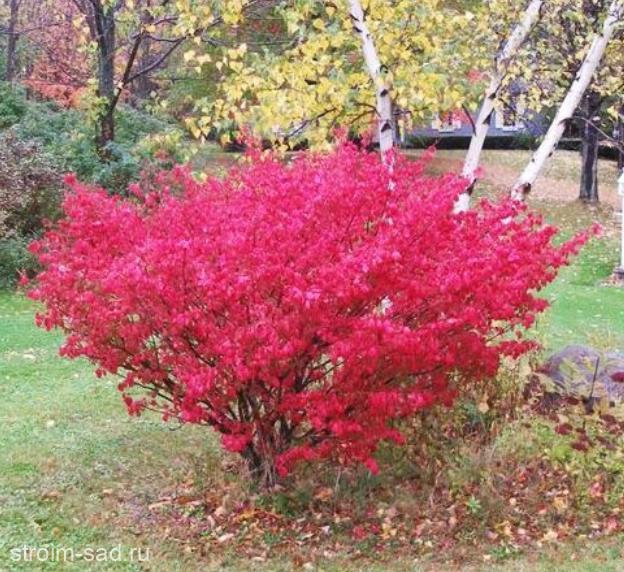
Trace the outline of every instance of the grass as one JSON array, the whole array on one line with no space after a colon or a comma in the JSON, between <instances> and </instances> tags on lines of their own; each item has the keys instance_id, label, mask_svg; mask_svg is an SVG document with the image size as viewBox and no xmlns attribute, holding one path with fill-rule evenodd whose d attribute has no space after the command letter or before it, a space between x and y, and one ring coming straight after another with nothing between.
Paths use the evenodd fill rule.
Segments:
<instances>
[{"instance_id":1,"label":"grass","mask_svg":"<svg viewBox=\"0 0 624 572\"><path fill-rule=\"evenodd\" d=\"M129 548L137 544L137 538L127 532L121 536L113 525L119 495L128 495L150 502L159 494L158 483L161 477L173 482L184 479L199 457L202 463L219 463L214 441L203 432L189 426L179 431L172 431L154 418L130 419L123 410L113 380L95 380L85 362L69 362L56 357L60 339L57 334L49 334L33 326L33 308L31 303L16 295L5 294L0 297L0 385L5 398L0 406L0 425L3 429L0 464L0 569L33 570L32 565L21 566L7 559L10 549L26 544L30 546L70 546L80 551L87 546L116 546L118 542ZM113 568L107 563L93 569L140 570L125 563ZM51 562L46 568L55 569Z\"/></svg>"},{"instance_id":2,"label":"grass","mask_svg":"<svg viewBox=\"0 0 624 572\"><path fill-rule=\"evenodd\" d=\"M215 437L201 428L164 426L157 417L128 418L112 379L96 380L87 362L62 360L57 355L61 335L38 330L33 323L34 305L17 294L0 293L0 428L0 570L161 570L291 570L294 562L281 557L253 562L233 549L214 554L201 547L201 539L186 543L170 534L169 523L162 524L151 508L172 492L190 486L208 490L232 479L222 469L223 458ZM620 347L624 339L624 290L603 286L617 260L617 237L609 209L590 211L576 204L539 202L537 206L569 235L597 217L607 226L604 238L591 244L545 293L553 306L538 325L537 334L549 351L570 343L599 343ZM503 553L487 554L482 562L441 564L438 555L415 558L408 555L374 557L365 564L339 556L318 556L314 564L324 570L447 570L554 571L563 569L586 572L624 569L620 536L600 541L576 541L566 544L545 545L542 550L516 556ZM79 553L91 548L121 548L122 562L19 562L11 558L11 550L25 545L33 547L70 547ZM128 562L131 548L149 548L150 562ZM278 543L280 538L268 536L268 543Z\"/></svg>"},{"instance_id":3,"label":"grass","mask_svg":"<svg viewBox=\"0 0 624 572\"><path fill-rule=\"evenodd\" d=\"M538 329L538 334L548 349L556 349L570 343L607 343L612 346L621 345L624 340L624 291L619 288L605 285L618 263L619 251L619 241L615 230L612 212L588 213L586 207L573 203L555 209L550 205L542 205L541 209L549 220L558 226L566 236L592 224L590 218L597 219L602 223L604 229L601 237L592 240L584 249L572 266L563 270L557 280L544 291L544 295L551 301L552 307L545 315Z\"/></svg>"},{"instance_id":4,"label":"grass","mask_svg":"<svg viewBox=\"0 0 624 572\"><path fill-rule=\"evenodd\" d=\"M580 153L571 151L559 150L551 161L547 163L537 179L532 192L532 201L545 199L571 203L578 196L581 167ZM510 188L517 176L527 163L531 155L531 151L484 150L482 154L482 180L477 192L493 187L500 190ZM616 193L618 173L615 161L599 161L599 192L604 202L613 206L620 204ZM465 150L444 150L437 153L432 167L438 171L456 170L460 172ZM408 151L410 155L419 156L422 151Z\"/></svg>"}]
</instances>

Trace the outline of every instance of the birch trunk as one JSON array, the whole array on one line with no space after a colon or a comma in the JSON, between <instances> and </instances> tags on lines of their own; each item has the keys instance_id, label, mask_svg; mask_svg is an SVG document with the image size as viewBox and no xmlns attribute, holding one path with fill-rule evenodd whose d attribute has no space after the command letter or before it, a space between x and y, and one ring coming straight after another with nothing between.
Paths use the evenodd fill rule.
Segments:
<instances>
[{"instance_id":1,"label":"birch trunk","mask_svg":"<svg viewBox=\"0 0 624 572\"><path fill-rule=\"evenodd\" d=\"M351 18L355 32L360 36L364 59L370 76L373 82L376 96L376 110L378 125L378 133L380 152L389 173L393 174L393 164L387 162L386 155L393 148L396 139L395 132L396 124L393 119L392 102L390 95L390 87L384 76L384 69L379 59L376 48L365 21L365 15L360 0L349 0ZM378 308L383 314L392 303L388 297L384 297ZM390 181L389 186L391 192L394 188L394 181Z\"/></svg>"},{"instance_id":2,"label":"birch trunk","mask_svg":"<svg viewBox=\"0 0 624 572\"><path fill-rule=\"evenodd\" d=\"M483 102L474 126L474 130L462 170L462 176L469 182L465 192L460 195L455 205L455 212L463 212L468 210L471 196L476 180L475 174L479 164L481 152L488 132L494 110L494 105L511 60L526 39L535 24L539 18L543 0L531 0L524 13L522 20L516 25L504 46L497 56L495 64L495 69L484 95Z\"/></svg>"},{"instance_id":3,"label":"birch trunk","mask_svg":"<svg viewBox=\"0 0 624 572\"><path fill-rule=\"evenodd\" d=\"M590 83L616 27L622 16L623 0L614 0L610 7L601 32L593 40L580 68L542 142L512 188L511 197L517 200L522 200L530 191L536 179L547 160L553 153L559 142L564 132L566 124L572 116L579 105Z\"/></svg>"},{"instance_id":4,"label":"birch trunk","mask_svg":"<svg viewBox=\"0 0 624 572\"><path fill-rule=\"evenodd\" d=\"M394 146L395 139L392 109L392 101L390 95L390 88L384 76L384 68L379 59L374 42L366 24L364 12L360 0L349 0L350 14L354 29L361 39L364 59L370 76L373 81L376 95L376 107L378 126L379 145L382 156Z\"/></svg>"}]
</instances>

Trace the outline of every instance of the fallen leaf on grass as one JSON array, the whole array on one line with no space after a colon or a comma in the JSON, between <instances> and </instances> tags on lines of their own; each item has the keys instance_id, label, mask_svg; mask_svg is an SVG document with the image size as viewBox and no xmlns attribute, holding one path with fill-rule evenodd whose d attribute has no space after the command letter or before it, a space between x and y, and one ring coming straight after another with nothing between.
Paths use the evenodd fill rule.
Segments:
<instances>
[{"instance_id":1,"label":"fallen leaf on grass","mask_svg":"<svg viewBox=\"0 0 624 572\"><path fill-rule=\"evenodd\" d=\"M555 530L551 529L549 529L543 536L541 540L545 542L552 542L557 540L558 538L558 534Z\"/></svg>"},{"instance_id":2,"label":"fallen leaf on grass","mask_svg":"<svg viewBox=\"0 0 624 572\"><path fill-rule=\"evenodd\" d=\"M225 543L229 541L234 538L235 535L232 533L226 533L218 537L217 541L221 544Z\"/></svg>"}]
</instances>

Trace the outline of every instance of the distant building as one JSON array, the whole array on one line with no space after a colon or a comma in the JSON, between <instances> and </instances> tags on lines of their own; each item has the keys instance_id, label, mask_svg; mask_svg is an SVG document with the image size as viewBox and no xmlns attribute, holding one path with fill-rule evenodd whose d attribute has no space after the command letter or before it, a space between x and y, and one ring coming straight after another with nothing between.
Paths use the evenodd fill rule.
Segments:
<instances>
[{"instance_id":1,"label":"distant building","mask_svg":"<svg viewBox=\"0 0 624 572\"><path fill-rule=\"evenodd\" d=\"M457 111L441 114L435 114L429 122L409 127L405 126L404 137L422 139L469 138L473 135L473 124L476 119L476 113L468 115L465 111ZM545 132L543 117L529 112L509 110L500 111L495 110L491 119L487 136L499 138L515 138L522 135L533 137L541 135Z\"/></svg>"}]
</instances>

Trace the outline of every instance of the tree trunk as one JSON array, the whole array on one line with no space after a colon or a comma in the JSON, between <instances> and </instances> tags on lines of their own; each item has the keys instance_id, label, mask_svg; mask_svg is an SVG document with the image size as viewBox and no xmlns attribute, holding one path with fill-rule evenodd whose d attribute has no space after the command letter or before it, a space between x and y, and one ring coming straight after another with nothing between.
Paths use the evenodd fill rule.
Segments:
<instances>
[{"instance_id":1,"label":"tree trunk","mask_svg":"<svg viewBox=\"0 0 624 572\"><path fill-rule=\"evenodd\" d=\"M92 35L94 31L98 49L98 96L103 98L103 106L98 118L96 141L98 152L102 158L106 160L110 159L110 153L107 148L108 144L114 141L115 133L114 108L112 104L115 99L115 80L114 82L116 39L114 12L112 8L106 8L98 1L94 6Z\"/></svg>"},{"instance_id":2,"label":"tree trunk","mask_svg":"<svg viewBox=\"0 0 624 572\"><path fill-rule=\"evenodd\" d=\"M494 71L489 84L485 92L483 102L474 126L474 130L463 166L462 175L467 181L467 190L459 196L455 206L455 212L463 212L469 209L470 198L476 182L476 171L478 167L481 153L489 128L497 97L511 60L526 39L540 15L543 0L531 0L524 13L522 20L516 25L504 46L497 56Z\"/></svg>"},{"instance_id":3,"label":"tree trunk","mask_svg":"<svg viewBox=\"0 0 624 572\"><path fill-rule=\"evenodd\" d=\"M259 488L266 489L270 489L278 483L278 476L275 464L275 459L267 455L260 455L253 443L251 444L241 453L252 480Z\"/></svg>"},{"instance_id":4,"label":"tree trunk","mask_svg":"<svg viewBox=\"0 0 624 572\"><path fill-rule=\"evenodd\" d=\"M15 77L16 69L17 43L19 39L19 33L17 32L17 28L19 13L20 0L10 0L10 11L9 22L7 32L8 34L6 60L5 77L6 82L13 82Z\"/></svg>"},{"instance_id":5,"label":"tree trunk","mask_svg":"<svg viewBox=\"0 0 624 572\"><path fill-rule=\"evenodd\" d=\"M349 0L350 14L354 29L361 39L364 59L375 89L376 97L376 106L380 152L385 156L386 152L392 149L396 140L390 87L385 77L387 69L380 62L374 42L365 21L365 15L360 0Z\"/></svg>"},{"instance_id":6,"label":"tree trunk","mask_svg":"<svg viewBox=\"0 0 624 572\"><path fill-rule=\"evenodd\" d=\"M156 87L149 74L142 74L136 78L133 87L133 93L135 100L144 100L148 98L152 90ZM138 56L138 69L141 70L146 68L153 63L154 55L152 52L152 40L147 34L142 40ZM153 23L154 19L152 12L150 10L150 2L148 1L141 13L141 25L146 28Z\"/></svg>"},{"instance_id":7,"label":"tree trunk","mask_svg":"<svg viewBox=\"0 0 624 572\"><path fill-rule=\"evenodd\" d=\"M516 200L523 200L530 191L537 177L547 160L553 153L559 142L564 132L566 124L573 115L590 83L614 31L615 27L622 15L622 0L614 0L610 7L601 32L593 40L580 68L542 142L526 167L515 183L511 191L511 196Z\"/></svg>"},{"instance_id":8,"label":"tree trunk","mask_svg":"<svg viewBox=\"0 0 624 572\"><path fill-rule=\"evenodd\" d=\"M148 98L150 94L157 86L151 79L150 74L142 74L136 79L133 94L137 100L144 100ZM146 38L142 44L141 52L139 60L139 69L143 69L152 63L153 58L151 42L149 38Z\"/></svg>"},{"instance_id":9,"label":"tree trunk","mask_svg":"<svg viewBox=\"0 0 624 572\"><path fill-rule=\"evenodd\" d=\"M582 167L579 199L584 202L593 203L599 202L598 187L598 162L599 140L599 132L594 123L601 107L601 95L591 90L585 97L584 104L584 113L585 121L583 129L581 157L582 155Z\"/></svg>"},{"instance_id":10,"label":"tree trunk","mask_svg":"<svg viewBox=\"0 0 624 572\"><path fill-rule=\"evenodd\" d=\"M107 145L114 141L115 135L115 126L114 113L107 110L99 116L96 138L96 146L101 157L105 160L110 160L111 156L110 150Z\"/></svg>"}]
</instances>

